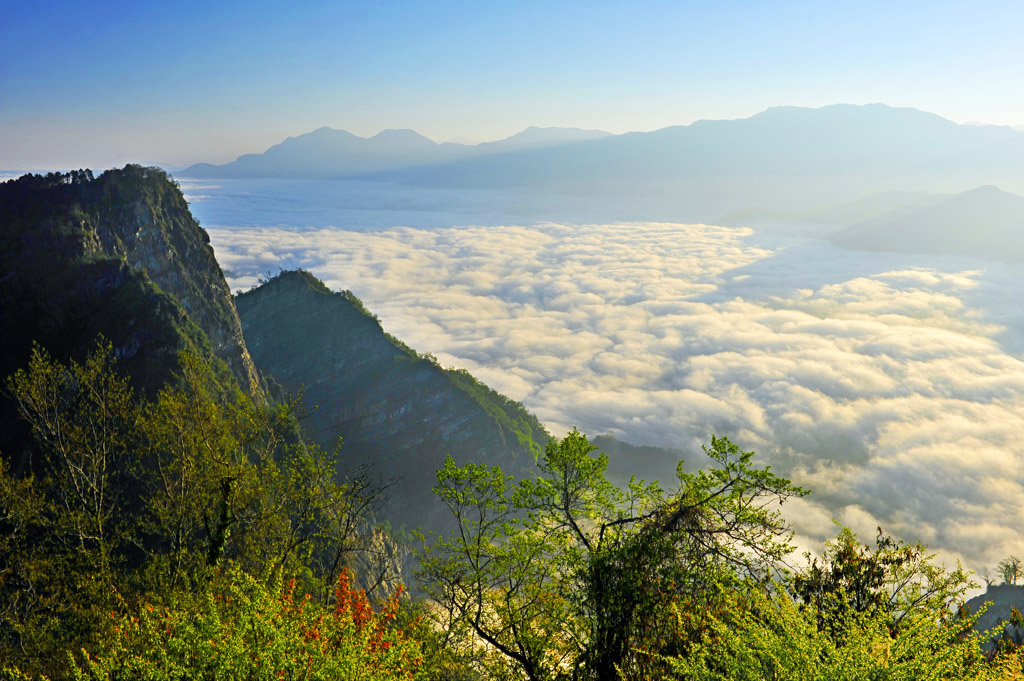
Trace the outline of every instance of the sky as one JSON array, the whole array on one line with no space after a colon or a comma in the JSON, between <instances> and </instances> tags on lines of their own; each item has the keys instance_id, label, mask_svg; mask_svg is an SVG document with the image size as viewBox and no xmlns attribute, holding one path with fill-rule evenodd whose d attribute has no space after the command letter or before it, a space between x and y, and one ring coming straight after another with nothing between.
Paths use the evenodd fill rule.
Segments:
<instances>
[{"instance_id":1,"label":"sky","mask_svg":"<svg viewBox=\"0 0 1024 681\"><path fill-rule=\"evenodd\" d=\"M1013 1L806 2L802 1L608 2L601 0L550 2L320 2L76 2L36 0L0 0L0 169L103 168L130 162L159 163L171 168L198 162L223 163L325 125L368 136L389 128L411 128L437 141L502 139L531 125L603 129L614 133L656 129L701 119L743 118L775 105L821 106L838 102L916 107L961 122L1024 124L1024 43L1019 36L1024 4Z\"/></svg>"}]
</instances>

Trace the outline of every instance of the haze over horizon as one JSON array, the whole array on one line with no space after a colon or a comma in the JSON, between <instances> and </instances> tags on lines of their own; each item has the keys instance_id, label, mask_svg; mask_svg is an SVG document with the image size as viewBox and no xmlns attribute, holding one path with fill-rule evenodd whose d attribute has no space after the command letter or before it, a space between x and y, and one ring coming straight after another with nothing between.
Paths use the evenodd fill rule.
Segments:
<instances>
[{"instance_id":1,"label":"haze over horizon","mask_svg":"<svg viewBox=\"0 0 1024 681\"><path fill-rule=\"evenodd\" d=\"M1024 7L1011 2L865 3L841 8L800 1L761 3L525 3L508 7L450 2L393 4L311 2L297 5L278 2L217 5L187 1L171 5L0 2L5 19L0 28L0 169L112 167L128 162L159 163L174 167L199 162L223 163L325 125L368 137L386 128L412 129L438 142L461 138L485 141L505 138L530 126L599 129L614 133L653 130L703 119L742 119L772 106L882 103L917 108L956 121L1008 125L1024 123L1024 94L1009 85L1020 82L1024 53L1015 29L1024 19Z\"/></svg>"}]
</instances>

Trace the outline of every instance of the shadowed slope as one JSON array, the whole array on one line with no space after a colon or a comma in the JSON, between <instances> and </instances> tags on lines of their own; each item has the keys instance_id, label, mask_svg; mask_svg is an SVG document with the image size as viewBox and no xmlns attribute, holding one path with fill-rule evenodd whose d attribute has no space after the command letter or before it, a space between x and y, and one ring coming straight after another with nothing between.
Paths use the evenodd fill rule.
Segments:
<instances>
[{"instance_id":1,"label":"shadowed slope","mask_svg":"<svg viewBox=\"0 0 1024 681\"><path fill-rule=\"evenodd\" d=\"M461 463L469 461L501 465L504 471L515 474L530 471L548 436L538 421L521 406L482 385L465 372L442 368L383 332L379 322L350 293L332 293L311 274L287 271L258 288L238 296L237 304L248 346L258 367L293 392L304 388L305 405L316 410L304 424L309 435L322 446L330 449L342 437L341 460L348 465L369 464L387 479L396 479L385 514L392 522L436 530L447 517L432 493L436 470L442 467L448 453Z\"/></svg>"}]
</instances>

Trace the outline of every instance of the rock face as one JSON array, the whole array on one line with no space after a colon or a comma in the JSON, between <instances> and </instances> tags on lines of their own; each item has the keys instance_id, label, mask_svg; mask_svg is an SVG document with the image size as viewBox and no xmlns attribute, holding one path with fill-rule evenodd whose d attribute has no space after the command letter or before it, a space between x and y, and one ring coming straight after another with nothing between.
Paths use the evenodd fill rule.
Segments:
<instances>
[{"instance_id":1,"label":"rock face","mask_svg":"<svg viewBox=\"0 0 1024 681\"><path fill-rule=\"evenodd\" d=\"M178 355L185 350L209 358L222 386L238 382L245 389L258 382L258 374L245 347L240 324L228 288L203 231L189 213L187 204L175 184L159 169L130 166L94 177L87 171L42 176L30 175L0 185L0 329L0 382L27 363L34 342L60 361L84 359L101 337L112 345L122 371L130 377L136 390L151 396L171 379L178 368ZM0 452L19 468L27 465L29 435L9 398L0 389Z\"/></svg>"},{"instance_id":2,"label":"rock face","mask_svg":"<svg viewBox=\"0 0 1024 681\"><path fill-rule=\"evenodd\" d=\"M239 295L236 301L246 341L259 370L276 378L289 392L304 389L304 405L317 410L302 424L313 440L325 448L333 448L341 437L340 459L345 466L367 465L386 479L395 480L383 515L393 523L438 530L447 525L449 511L433 498L432 487L448 453L459 463L476 462L501 465L504 472L517 475L534 470L535 461L548 437L539 422L519 405L477 382L466 372L445 370L384 333L378 320L351 294L330 292L322 283L306 272L286 272L256 289Z\"/></svg>"},{"instance_id":3,"label":"rock face","mask_svg":"<svg viewBox=\"0 0 1024 681\"><path fill-rule=\"evenodd\" d=\"M162 170L130 165L121 170L108 171L93 180L90 173L82 172L59 176L28 176L0 185L0 227L4 251L0 258L0 277L10 290L15 288L22 292L55 287L62 296L81 296L86 288L98 293L114 291L133 276L129 272L143 273L159 290L174 297L189 318L207 335L215 355L226 363L243 390L259 384L258 375L246 348L231 294L209 244L209 237L193 218L180 191ZM56 282L68 269L107 263L94 268L96 280ZM138 329L128 353L153 345L146 329ZM95 336L83 340L91 343Z\"/></svg>"}]
</instances>

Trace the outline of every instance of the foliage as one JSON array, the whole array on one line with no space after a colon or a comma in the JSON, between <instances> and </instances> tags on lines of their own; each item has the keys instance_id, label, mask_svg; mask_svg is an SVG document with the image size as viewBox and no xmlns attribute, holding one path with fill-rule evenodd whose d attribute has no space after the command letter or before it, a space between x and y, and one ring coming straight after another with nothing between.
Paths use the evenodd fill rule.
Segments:
<instances>
[{"instance_id":1,"label":"foliage","mask_svg":"<svg viewBox=\"0 0 1024 681\"><path fill-rule=\"evenodd\" d=\"M998 564L997 569L1005 584L1016 584L1018 580L1024 575L1024 564L1019 557L1013 556L1009 556Z\"/></svg>"},{"instance_id":2,"label":"foliage","mask_svg":"<svg viewBox=\"0 0 1024 681\"><path fill-rule=\"evenodd\" d=\"M921 544L906 545L879 532L874 550L859 543L849 528L841 528L836 540L828 543L824 554L790 582L762 588L751 583L739 588L717 586L715 608L695 609L673 603L676 634L692 641L685 653L662 657L677 678L708 680L717 679L1018 679L1021 659L1015 650L990 660L983 652L984 635L974 630L980 613L969 616L962 607L964 592L973 585L959 566L951 572L936 566Z\"/></svg>"},{"instance_id":3,"label":"foliage","mask_svg":"<svg viewBox=\"0 0 1024 681\"><path fill-rule=\"evenodd\" d=\"M136 507L138 428L142 414L126 381L109 370L113 362L111 346L102 344L82 365L72 361L66 366L53 362L42 348L34 349L28 369L19 371L6 383L23 417L32 425L39 476L18 479L10 475L8 466L0 467L0 508L4 509L0 582L6 605L0 612L0 643L34 651L64 644L97 628L97 613L110 606L118 587L117 575L133 553L132 516L124 511Z\"/></svg>"},{"instance_id":4,"label":"foliage","mask_svg":"<svg viewBox=\"0 0 1024 681\"><path fill-rule=\"evenodd\" d=\"M794 593L804 604L812 606L818 614L822 626L833 626L842 619L829 616L837 612L841 615L846 612L877 614L880 621L888 621L891 632L896 635L902 626L904 618L924 607L939 613L961 600L967 588L975 586L961 567L948 571L932 562L933 558L920 543L908 545L884 534L879 527L874 550L861 544L851 529L843 527L836 539L828 543L821 559L813 558L806 570L796 575L792 585ZM840 629L832 632L836 636L846 627L840 624Z\"/></svg>"},{"instance_id":5,"label":"foliage","mask_svg":"<svg viewBox=\"0 0 1024 681\"><path fill-rule=\"evenodd\" d=\"M230 559L254 575L266 571L299 575L302 588L328 598L333 575L346 566L359 564L378 592L392 591L398 582L389 541L372 527L372 508L378 491L360 471L344 478L337 473L335 456L301 442L294 417L295 401L271 406L237 390L227 397L208 364L189 354L181 357L178 384L164 388L152 403L136 398L124 378L117 375L112 347L102 342L84 363L61 364L37 346L27 369L15 373L6 386L32 430L39 475L15 476L6 464L0 470L0 656L30 669L44 670L60 663L55 654L70 647L93 646L109 625L103 613L131 607L142 598L188 593L201 586L209 573Z\"/></svg>"},{"instance_id":6,"label":"foliage","mask_svg":"<svg viewBox=\"0 0 1024 681\"><path fill-rule=\"evenodd\" d=\"M804 492L766 469L752 468L750 452L743 452L725 438L714 438L706 452L716 467L692 475L678 469L679 489L669 495L655 483L632 482L624 493L604 479L607 457L592 455L594 447L575 429L560 442L550 441L541 464L541 477L515 485L499 468L471 464L458 468L450 458L439 474L436 492L456 517L458 533L439 539L421 554L420 578L426 592L439 604L439 617L453 644L471 647L476 637L505 657L516 673L532 680L562 677L608 679L644 670L647 658L636 654L637 647L658 650L668 642L660 625L674 598L701 598L709 583L738 583L743 578L766 580L775 561L789 551L788 533L778 512L767 505Z\"/></svg>"},{"instance_id":7,"label":"foliage","mask_svg":"<svg viewBox=\"0 0 1024 681\"><path fill-rule=\"evenodd\" d=\"M395 623L402 604L401 592L396 593L375 610L363 591L354 588L349 573L341 572L330 604L321 604L307 597L295 597L295 579L284 584L274 579L265 582L231 566L211 579L206 589L192 597L184 597L169 604L145 603L131 615L112 616L113 635L102 652L91 654L83 650L71 660L74 679L97 681L120 679L156 680L209 678L277 681L281 679L361 679L377 681L421 678L422 654L418 641Z\"/></svg>"},{"instance_id":8,"label":"foliage","mask_svg":"<svg viewBox=\"0 0 1024 681\"><path fill-rule=\"evenodd\" d=\"M819 610L817 604L800 609L780 587L773 590L752 588L739 591L723 591L724 606L710 613L697 612L701 641L688 649L687 654L665 658L675 678L699 681L725 680L734 681L771 679L802 681L842 679L887 680L1003 679L1016 678L1014 667L1019 669L1020 659L1008 658L991 663L981 653L980 635L970 629L975 618L961 619L923 603L906 611L899 633L892 634L888 614L880 608L857 611L846 602L841 606ZM693 613L675 607L676 621L682 623ZM691 620L680 626L693 630L696 624ZM836 629L846 633L839 639L831 634Z\"/></svg>"}]
</instances>

